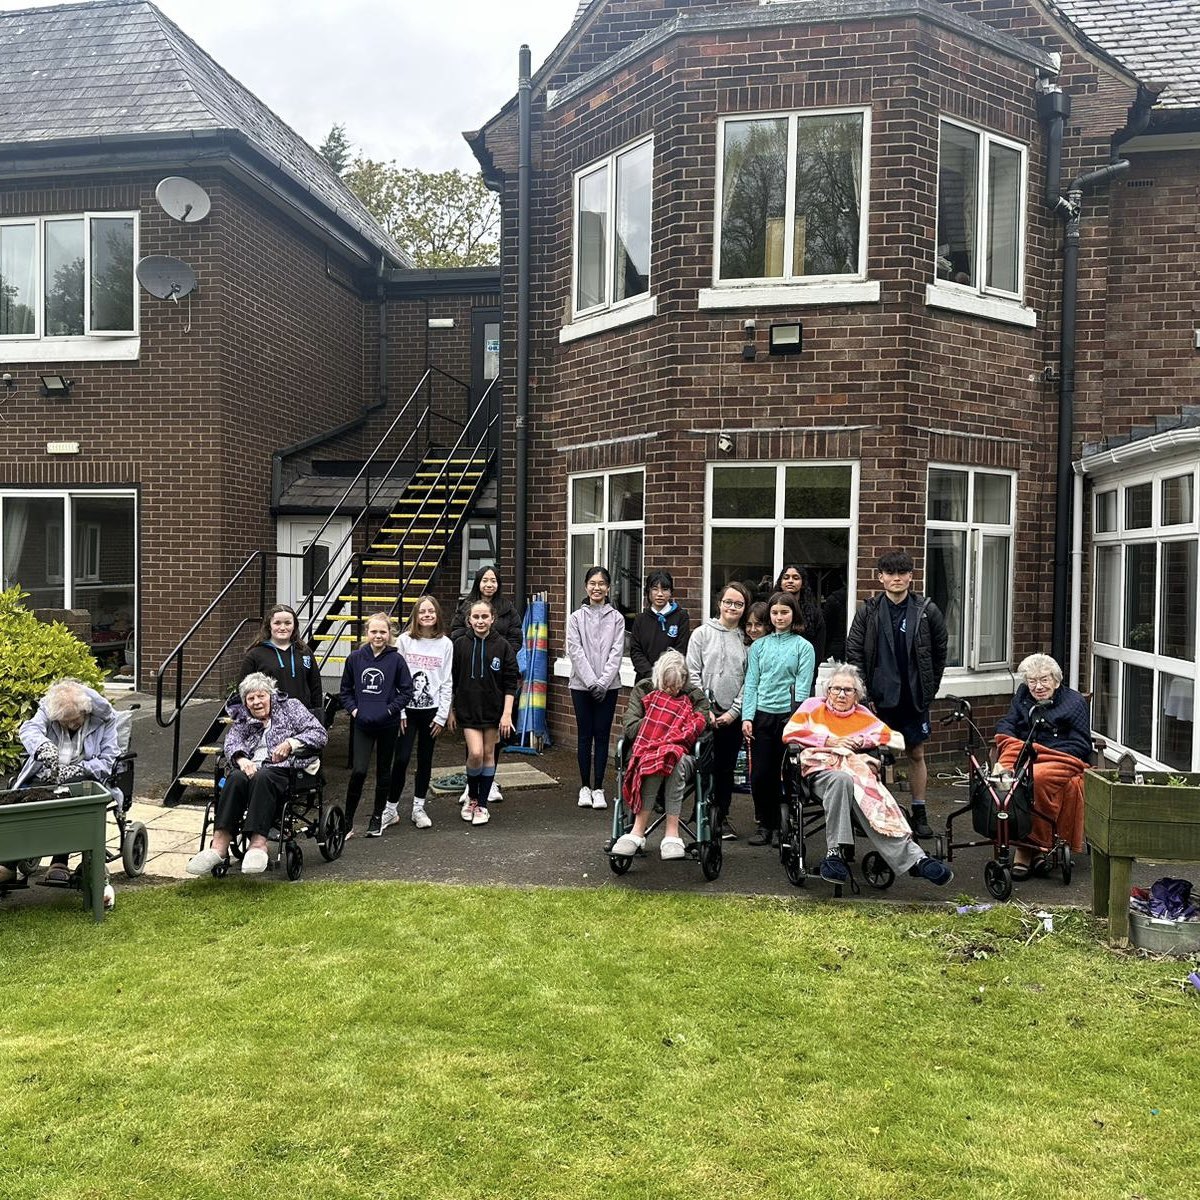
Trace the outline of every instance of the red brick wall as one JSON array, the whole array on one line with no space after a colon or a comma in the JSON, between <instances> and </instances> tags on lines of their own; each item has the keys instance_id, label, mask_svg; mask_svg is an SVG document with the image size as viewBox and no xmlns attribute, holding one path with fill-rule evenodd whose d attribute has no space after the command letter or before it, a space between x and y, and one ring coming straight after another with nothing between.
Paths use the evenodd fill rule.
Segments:
<instances>
[{"instance_id":1,"label":"red brick wall","mask_svg":"<svg viewBox=\"0 0 1200 1200\"><path fill-rule=\"evenodd\" d=\"M922 586L926 473L930 461L1018 469L1013 662L1048 643L1057 392L1041 375L1057 362L1061 225L1044 207L1043 134L1036 119L1033 67L916 18L732 31L675 40L548 112L535 104L540 167L533 180L533 261L530 426L531 481L529 583L552 591L552 646L562 648L566 477L572 471L644 463L647 469L646 563L671 568L681 600L696 613L706 605L701 593L705 462L718 457L713 441L687 432L722 424L761 427L759 436L739 436L734 459L846 457L860 461L858 594L873 590L876 556L897 543L913 550ZM711 284L717 118L724 114L869 104L872 118L868 276L883 288L879 304L701 311L696 293ZM1029 146L1025 299L1039 320L1033 330L928 308L924 302L935 236L938 118L953 115ZM658 318L560 346L556 335L570 312L572 176L577 169L648 132L655 136L651 290L658 298ZM1101 164L1133 93L1074 52L1029 6L1004 5L1000 21L1038 45L1065 53L1062 81L1076 103L1067 131L1066 178ZM1104 385L1103 336L1108 200L1090 195L1081 272L1079 403L1085 412L1098 406ZM571 57L554 86L560 87L677 6L617 3ZM763 344L767 323L793 319L804 325L805 354L793 359L770 359ZM503 248L506 280L515 285L516 173L506 185ZM759 359L741 362L742 324L750 316L758 321ZM550 706L557 725L570 709L565 689L557 686ZM508 287L506 334L515 330L515 286ZM512 496L505 494L505 520L511 520ZM587 451L568 447L610 441ZM651 440L618 440L649 432Z\"/></svg>"}]
</instances>

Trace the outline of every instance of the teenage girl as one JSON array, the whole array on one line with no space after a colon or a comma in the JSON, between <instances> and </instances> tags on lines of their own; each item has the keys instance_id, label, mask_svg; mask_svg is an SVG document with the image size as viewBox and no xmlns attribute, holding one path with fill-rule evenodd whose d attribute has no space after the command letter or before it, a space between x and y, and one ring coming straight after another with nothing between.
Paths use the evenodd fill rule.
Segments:
<instances>
[{"instance_id":1,"label":"teenage girl","mask_svg":"<svg viewBox=\"0 0 1200 1200\"><path fill-rule=\"evenodd\" d=\"M745 631L748 644L756 641L768 632L769 620L768 613L769 607L766 601L756 601L749 606L746 616Z\"/></svg>"},{"instance_id":2,"label":"teenage girl","mask_svg":"<svg viewBox=\"0 0 1200 1200\"><path fill-rule=\"evenodd\" d=\"M519 679L516 656L508 640L493 630L494 612L490 601L480 598L471 605L468 617L470 634L456 640L453 649L453 703L458 722L463 732L467 753L467 797L460 814L463 820L477 826L487 824L490 818L488 803L495 772L495 751L501 736L510 736L513 729L512 715Z\"/></svg>"},{"instance_id":3,"label":"teenage girl","mask_svg":"<svg viewBox=\"0 0 1200 1200\"><path fill-rule=\"evenodd\" d=\"M768 614L773 631L751 644L743 693L743 735L751 745L751 783L758 831L747 842L751 845L770 845L777 836L780 825L781 779L784 751L782 733L796 705L809 697L816 661L811 643L797 632L802 620L795 597L781 590L770 597Z\"/></svg>"},{"instance_id":4,"label":"teenage girl","mask_svg":"<svg viewBox=\"0 0 1200 1200\"><path fill-rule=\"evenodd\" d=\"M353 823L373 754L377 756L375 801L367 832L367 837L378 837L383 833L382 819L389 796L392 762L403 713L412 699L412 681L407 664L392 643L393 631L389 614L379 611L368 620L366 642L347 657L341 683L340 702L352 719L352 770L346 796L345 808L348 839L353 833Z\"/></svg>"},{"instance_id":5,"label":"teenage girl","mask_svg":"<svg viewBox=\"0 0 1200 1200\"><path fill-rule=\"evenodd\" d=\"M718 602L718 616L707 620L692 635L686 654L690 686L700 689L712 699L714 801L716 824L722 837L727 839L737 836L728 822L737 759L742 745L741 706L747 650L742 630L751 595L741 583L731 582L722 590Z\"/></svg>"},{"instance_id":6,"label":"teenage girl","mask_svg":"<svg viewBox=\"0 0 1200 1200\"><path fill-rule=\"evenodd\" d=\"M453 718L451 712L453 644L444 631L441 609L436 599L429 594L421 596L412 612L407 629L397 640L397 649L407 664L413 681L413 697L401 719L401 733L394 760L390 791L391 798L384 812L383 829L399 820L397 808L403 794L407 771L415 744L417 749L417 762L411 820L418 829L430 828L432 822L426 811L426 797L432 770L435 740L447 725L453 732Z\"/></svg>"},{"instance_id":7,"label":"teenage girl","mask_svg":"<svg viewBox=\"0 0 1200 1200\"><path fill-rule=\"evenodd\" d=\"M468 618L471 605L478 599L488 600L492 605L494 616L493 629L510 643L515 653L519 653L523 646L522 623L520 615L513 602L501 595L497 568L493 565L484 565L477 570L471 587L465 599L455 614L449 636L455 642L471 633ZM493 778L492 789L488 799L489 803L497 803L504 799L498 782ZM498 742L495 753L495 763L498 768L501 746ZM464 804L468 798L465 788L460 799Z\"/></svg>"},{"instance_id":8,"label":"teenage girl","mask_svg":"<svg viewBox=\"0 0 1200 1200\"><path fill-rule=\"evenodd\" d=\"M620 683L620 667L624 649L625 628L623 615L608 603L610 576L604 567L594 566L585 575L586 600L568 618L566 638L572 669L569 685L577 723L577 753L581 782L577 807L603 809L607 807L603 789L611 730Z\"/></svg>"},{"instance_id":9,"label":"teenage girl","mask_svg":"<svg viewBox=\"0 0 1200 1200\"><path fill-rule=\"evenodd\" d=\"M816 663L824 661L826 634L825 620L811 587L811 572L798 564L785 564L775 585L775 590L791 594L796 601L801 615L801 624L797 631L813 645Z\"/></svg>"},{"instance_id":10,"label":"teenage girl","mask_svg":"<svg viewBox=\"0 0 1200 1200\"><path fill-rule=\"evenodd\" d=\"M270 609L263 623L258 640L248 647L238 675L239 681L256 672L264 673L276 681L287 697L298 700L324 724L324 694L320 668L311 650L299 636L297 616L292 607L278 603Z\"/></svg>"}]
</instances>

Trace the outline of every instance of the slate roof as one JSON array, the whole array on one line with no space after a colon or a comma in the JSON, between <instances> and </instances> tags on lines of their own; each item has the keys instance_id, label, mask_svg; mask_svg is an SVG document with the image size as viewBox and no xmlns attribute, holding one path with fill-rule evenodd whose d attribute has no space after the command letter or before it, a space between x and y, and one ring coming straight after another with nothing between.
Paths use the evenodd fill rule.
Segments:
<instances>
[{"instance_id":1,"label":"slate roof","mask_svg":"<svg viewBox=\"0 0 1200 1200\"><path fill-rule=\"evenodd\" d=\"M66 142L125 139L178 137L197 132L241 134L253 149L334 216L402 266L412 263L352 192L309 144L218 64L148 0L99 0L47 8L0 12L0 145Z\"/></svg>"},{"instance_id":2,"label":"slate roof","mask_svg":"<svg viewBox=\"0 0 1200 1200\"><path fill-rule=\"evenodd\" d=\"M313 473L300 476L284 489L278 505L279 510L301 509L328 512L333 510L353 480L353 476L333 476ZM396 506L410 477L397 475L385 482L372 501L372 511L389 511ZM353 495L347 499L344 511L355 513L361 511L363 486L360 482ZM378 485L372 482L371 487L372 493Z\"/></svg>"},{"instance_id":3,"label":"slate roof","mask_svg":"<svg viewBox=\"0 0 1200 1200\"><path fill-rule=\"evenodd\" d=\"M1156 107L1170 109L1200 108L1200 0L1056 0L1050 5L1085 35L1145 83L1167 82L1168 86L1159 96Z\"/></svg>"}]
</instances>

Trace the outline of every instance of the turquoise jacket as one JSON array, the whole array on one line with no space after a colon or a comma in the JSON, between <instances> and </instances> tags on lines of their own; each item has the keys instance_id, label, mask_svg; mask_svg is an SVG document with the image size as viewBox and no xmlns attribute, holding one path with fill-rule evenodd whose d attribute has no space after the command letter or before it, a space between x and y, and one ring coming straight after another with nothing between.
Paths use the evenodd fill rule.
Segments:
<instances>
[{"instance_id":1,"label":"turquoise jacket","mask_svg":"<svg viewBox=\"0 0 1200 1200\"><path fill-rule=\"evenodd\" d=\"M798 634L789 632L773 632L758 639L750 646L744 687L742 713L743 720L752 720L759 711L780 714L791 714L795 707L809 697L815 668L815 655L811 642Z\"/></svg>"}]
</instances>

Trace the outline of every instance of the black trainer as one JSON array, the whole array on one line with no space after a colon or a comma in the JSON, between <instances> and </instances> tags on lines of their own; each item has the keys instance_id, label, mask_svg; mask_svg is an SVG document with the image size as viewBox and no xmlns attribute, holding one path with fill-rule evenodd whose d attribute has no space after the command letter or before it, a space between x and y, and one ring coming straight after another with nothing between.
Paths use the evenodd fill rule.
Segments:
<instances>
[{"instance_id":1,"label":"black trainer","mask_svg":"<svg viewBox=\"0 0 1200 1200\"><path fill-rule=\"evenodd\" d=\"M847 883L850 879L850 873L846 864L840 856L835 854L829 854L821 861L819 869L820 877L828 882L839 883Z\"/></svg>"},{"instance_id":2,"label":"black trainer","mask_svg":"<svg viewBox=\"0 0 1200 1200\"><path fill-rule=\"evenodd\" d=\"M753 846L769 846L771 843L772 835L771 831L760 825L756 830L756 832L747 839L747 844Z\"/></svg>"},{"instance_id":3,"label":"black trainer","mask_svg":"<svg viewBox=\"0 0 1200 1200\"><path fill-rule=\"evenodd\" d=\"M911 823L914 837L919 839L934 837L933 831L927 820L927 813L925 804L914 804L912 808Z\"/></svg>"},{"instance_id":4,"label":"black trainer","mask_svg":"<svg viewBox=\"0 0 1200 1200\"><path fill-rule=\"evenodd\" d=\"M739 836L735 829L727 819L726 821L722 822L719 831L721 840L737 840Z\"/></svg>"},{"instance_id":5,"label":"black trainer","mask_svg":"<svg viewBox=\"0 0 1200 1200\"><path fill-rule=\"evenodd\" d=\"M382 836L382 820L381 816L372 815L369 821L366 836L370 838L376 838Z\"/></svg>"}]
</instances>

